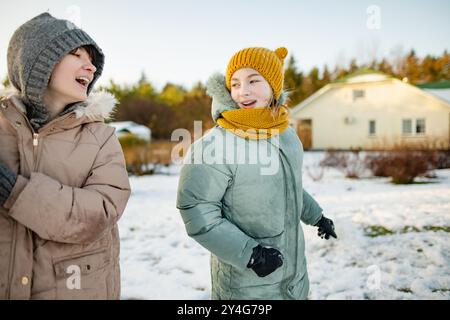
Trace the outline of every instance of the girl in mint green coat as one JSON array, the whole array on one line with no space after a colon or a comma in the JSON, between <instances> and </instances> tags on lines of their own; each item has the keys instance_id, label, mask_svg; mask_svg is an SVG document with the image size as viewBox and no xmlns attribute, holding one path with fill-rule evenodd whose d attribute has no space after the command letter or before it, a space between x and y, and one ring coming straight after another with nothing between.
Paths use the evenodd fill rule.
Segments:
<instances>
[{"instance_id":1,"label":"girl in mint green coat","mask_svg":"<svg viewBox=\"0 0 450 320\"><path fill-rule=\"evenodd\" d=\"M295 132L288 124L288 111L283 105L285 97L282 91L284 78L283 63L288 51L282 47L274 51L264 48L246 48L237 52L229 62L225 76L215 75L208 82L208 93L213 97L212 116L217 125L191 146L185 159L179 182L177 204L189 235L211 252L212 299L307 299L309 288L304 240L301 222L319 227L319 237L336 237L333 222L323 216L321 207L302 187L302 168L303 150L302 145Z\"/></svg>"}]
</instances>

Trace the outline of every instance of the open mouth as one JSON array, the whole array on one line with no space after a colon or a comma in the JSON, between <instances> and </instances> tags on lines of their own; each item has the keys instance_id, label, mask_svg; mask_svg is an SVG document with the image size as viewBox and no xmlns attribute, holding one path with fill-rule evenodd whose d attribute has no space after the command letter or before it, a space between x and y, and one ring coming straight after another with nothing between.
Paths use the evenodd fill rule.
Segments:
<instances>
[{"instance_id":1,"label":"open mouth","mask_svg":"<svg viewBox=\"0 0 450 320\"><path fill-rule=\"evenodd\" d=\"M240 103L243 108L252 108L256 106L256 104L257 100L250 100L252 101L248 101L242 102Z\"/></svg>"},{"instance_id":2,"label":"open mouth","mask_svg":"<svg viewBox=\"0 0 450 320\"><path fill-rule=\"evenodd\" d=\"M81 85L85 88L87 88L90 82L90 79L88 77L80 76L82 77L77 77L75 80Z\"/></svg>"}]
</instances>

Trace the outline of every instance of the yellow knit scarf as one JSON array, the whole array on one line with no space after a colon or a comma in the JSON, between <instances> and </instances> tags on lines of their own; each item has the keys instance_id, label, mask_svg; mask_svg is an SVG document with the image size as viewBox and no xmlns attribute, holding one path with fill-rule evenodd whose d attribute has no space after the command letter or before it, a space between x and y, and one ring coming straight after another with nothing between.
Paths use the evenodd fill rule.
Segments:
<instances>
[{"instance_id":1,"label":"yellow knit scarf","mask_svg":"<svg viewBox=\"0 0 450 320\"><path fill-rule=\"evenodd\" d=\"M279 108L278 115L273 116L271 108L258 108L231 110L225 111L220 115L223 116L216 121L222 127L236 135L241 137L255 140L272 138L270 137L283 133L285 129L289 127L288 112L285 106Z\"/></svg>"}]
</instances>

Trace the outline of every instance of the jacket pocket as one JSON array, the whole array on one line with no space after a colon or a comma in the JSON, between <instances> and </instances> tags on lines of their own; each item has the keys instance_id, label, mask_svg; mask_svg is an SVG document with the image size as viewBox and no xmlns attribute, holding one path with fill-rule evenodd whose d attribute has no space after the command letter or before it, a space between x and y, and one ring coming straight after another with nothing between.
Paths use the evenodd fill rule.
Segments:
<instances>
[{"instance_id":1,"label":"jacket pocket","mask_svg":"<svg viewBox=\"0 0 450 320\"><path fill-rule=\"evenodd\" d=\"M56 280L56 299L108 299L108 288L109 270L107 270L111 262L110 250L102 249L62 258L53 262Z\"/></svg>"},{"instance_id":2,"label":"jacket pocket","mask_svg":"<svg viewBox=\"0 0 450 320\"><path fill-rule=\"evenodd\" d=\"M239 269L231 266L230 287L232 289L254 288L256 290L260 288L265 286L277 284L281 282L283 278L283 273L284 268L281 266L273 272L265 277L259 277L251 268Z\"/></svg>"}]
</instances>

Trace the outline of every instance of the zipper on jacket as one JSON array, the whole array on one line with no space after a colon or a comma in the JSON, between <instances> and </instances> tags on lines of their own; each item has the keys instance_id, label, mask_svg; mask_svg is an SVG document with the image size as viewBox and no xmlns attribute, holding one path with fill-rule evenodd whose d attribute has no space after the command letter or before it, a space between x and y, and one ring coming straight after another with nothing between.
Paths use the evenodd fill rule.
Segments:
<instances>
[{"instance_id":1,"label":"zipper on jacket","mask_svg":"<svg viewBox=\"0 0 450 320\"><path fill-rule=\"evenodd\" d=\"M33 146L36 147L38 146L38 140L39 134L37 133L33 133Z\"/></svg>"},{"instance_id":2,"label":"zipper on jacket","mask_svg":"<svg viewBox=\"0 0 450 320\"><path fill-rule=\"evenodd\" d=\"M34 159L33 171L36 171L38 167L39 151L39 142L38 137L39 139L39 134L33 131L33 138L32 142L33 148L33 161Z\"/></svg>"}]
</instances>

